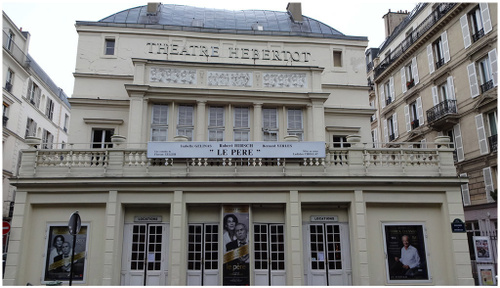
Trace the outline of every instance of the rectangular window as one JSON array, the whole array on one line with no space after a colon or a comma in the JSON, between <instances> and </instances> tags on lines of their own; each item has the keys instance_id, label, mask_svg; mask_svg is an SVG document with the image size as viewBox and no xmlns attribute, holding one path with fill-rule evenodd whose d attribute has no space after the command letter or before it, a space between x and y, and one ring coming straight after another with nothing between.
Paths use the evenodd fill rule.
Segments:
<instances>
[{"instance_id":1,"label":"rectangular window","mask_svg":"<svg viewBox=\"0 0 500 288\"><path fill-rule=\"evenodd\" d=\"M37 84L30 80L30 82L28 88L28 98L31 104L35 106L37 108L39 108L40 99L41 95L41 91Z\"/></svg>"},{"instance_id":2,"label":"rectangular window","mask_svg":"<svg viewBox=\"0 0 500 288\"><path fill-rule=\"evenodd\" d=\"M333 61L334 67L342 67L342 51L333 51Z\"/></svg>"},{"instance_id":3,"label":"rectangular window","mask_svg":"<svg viewBox=\"0 0 500 288\"><path fill-rule=\"evenodd\" d=\"M36 136L36 132L37 124L32 118L28 118L27 121L25 137L32 136Z\"/></svg>"},{"instance_id":4,"label":"rectangular window","mask_svg":"<svg viewBox=\"0 0 500 288\"><path fill-rule=\"evenodd\" d=\"M51 120L53 119L54 107L54 101L53 103L52 99L47 98L46 108L45 115Z\"/></svg>"},{"instance_id":5,"label":"rectangular window","mask_svg":"<svg viewBox=\"0 0 500 288\"><path fill-rule=\"evenodd\" d=\"M440 37L432 44L433 46L434 60L436 67L436 69L441 67L444 63L444 58L443 43L441 37Z\"/></svg>"},{"instance_id":6,"label":"rectangular window","mask_svg":"<svg viewBox=\"0 0 500 288\"><path fill-rule=\"evenodd\" d=\"M92 148L112 148L113 146L111 142L111 137L114 133L114 129L106 129L96 128L92 130Z\"/></svg>"},{"instance_id":7,"label":"rectangular window","mask_svg":"<svg viewBox=\"0 0 500 288\"><path fill-rule=\"evenodd\" d=\"M12 51L14 44L14 40L15 36L13 32L14 31L9 30L7 44L7 49L10 51Z\"/></svg>"},{"instance_id":8,"label":"rectangular window","mask_svg":"<svg viewBox=\"0 0 500 288\"><path fill-rule=\"evenodd\" d=\"M151 141L167 141L168 137L168 105L159 104L155 104L152 108L151 132Z\"/></svg>"},{"instance_id":9,"label":"rectangular window","mask_svg":"<svg viewBox=\"0 0 500 288\"><path fill-rule=\"evenodd\" d=\"M42 149L52 149L53 142L53 138L54 138L52 134L48 131L44 129L43 128L42 139Z\"/></svg>"},{"instance_id":10,"label":"rectangular window","mask_svg":"<svg viewBox=\"0 0 500 288\"><path fill-rule=\"evenodd\" d=\"M411 129L415 129L415 128L419 127L419 120L417 110L417 102L415 101L409 105L410 118L411 124Z\"/></svg>"},{"instance_id":11,"label":"rectangular window","mask_svg":"<svg viewBox=\"0 0 500 288\"><path fill-rule=\"evenodd\" d=\"M11 92L13 84L14 76L14 72L10 69L7 70L6 78L5 89L7 92Z\"/></svg>"},{"instance_id":12,"label":"rectangular window","mask_svg":"<svg viewBox=\"0 0 500 288\"><path fill-rule=\"evenodd\" d=\"M470 30L472 37L473 42L475 42L484 36L484 32L483 21L479 5L478 5L468 14L470 25Z\"/></svg>"},{"instance_id":13,"label":"rectangular window","mask_svg":"<svg viewBox=\"0 0 500 288\"><path fill-rule=\"evenodd\" d=\"M278 113L276 108L264 108L262 109L263 121L263 140L266 141L277 141L278 139L278 133L279 129L278 122Z\"/></svg>"},{"instance_id":14,"label":"rectangular window","mask_svg":"<svg viewBox=\"0 0 500 288\"><path fill-rule=\"evenodd\" d=\"M234 132L233 130L234 136L234 141L249 141L250 128L249 123L249 108L247 107L235 107L234 110Z\"/></svg>"},{"instance_id":15,"label":"rectangular window","mask_svg":"<svg viewBox=\"0 0 500 288\"><path fill-rule=\"evenodd\" d=\"M479 76L481 91L483 93L493 88L493 78L491 66L490 61L488 57L484 57L477 62L479 72Z\"/></svg>"},{"instance_id":16,"label":"rectangular window","mask_svg":"<svg viewBox=\"0 0 500 288\"><path fill-rule=\"evenodd\" d=\"M405 71L405 73L407 81L406 85L407 89L411 89L415 84L414 78L412 70L412 64L410 63L404 67Z\"/></svg>"},{"instance_id":17,"label":"rectangular window","mask_svg":"<svg viewBox=\"0 0 500 288\"><path fill-rule=\"evenodd\" d=\"M211 141L224 141L224 129L225 131L224 122L224 107L215 106L211 106L210 108L209 106L208 133L208 140Z\"/></svg>"},{"instance_id":18,"label":"rectangular window","mask_svg":"<svg viewBox=\"0 0 500 288\"><path fill-rule=\"evenodd\" d=\"M9 111L9 105L8 105L5 103L3 103L3 126L5 127L7 124L9 117L8 119Z\"/></svg>"},{"instance_id":19,"label":"rectangular window","mask_svg":"<svg viewBox=\"0 0 500 288\"><path fill-rule=\"evenodd\" d=\"M351 147L351 144L347 142L347 140L346 136L333 136L333 147L336 148L346 148Z\"/></svg>"},{"instance_id":20,"label":"rectangular window","mask_svg":"<svg viewBox=\"0 0 500 288\"><path fill-rule=\"evenodd\" d=\"M287 131L288 135L293 135L298 136L298 140L301 141L303 140L303 116L302 109L288 109L288 127Z\"/></svg>"},{"instance_id":21,"label":"rectangular window","mask_svg":"<svg viewBox=\"0 0 500 288\"><path fill-rule=\"evenodd\" d=\"M178 118L177 131L177 135L187 136L189 141L192 141L193 137L194 123L193 113L194 111L194 107L189 105L180 105L178 109Z\"/></svg>"},{"instance_id":22,"label":"rectangular window","mask_svg":"<svg viewBox=\"0 0 500 288\"><path fill-rule=\"evenodd\" d=\"M69 116L66 114L65 113L64 124L63 130L66 132L68 132L69 120Z\"/></svg>"},{"instance_id":23,"label":"rectangular window","mask_svg":"<svg viewBox=\"0 0 500 288\"><path fill-rule=\"evenodd\" d=\"M106 38L105 41L105 55L114 55L115 53L115 39L113 38Z\"/></svg>"}]
</instances>

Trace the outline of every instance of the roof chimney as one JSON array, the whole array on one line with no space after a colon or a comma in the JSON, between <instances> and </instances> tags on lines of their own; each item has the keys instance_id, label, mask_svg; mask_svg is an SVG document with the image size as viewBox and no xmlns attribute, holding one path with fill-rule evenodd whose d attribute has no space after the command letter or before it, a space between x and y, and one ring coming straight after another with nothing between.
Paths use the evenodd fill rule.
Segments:
<instances>
[{"instance_id":1,"label":"roof chimney","mask_svg":"<svg viewBox=\"0 0 500 288\"><path fill-rule=\"evenodd\" d=\"M289 2L286 9L287 9L287 11L291 16L293 21L296 22L302 22L303 20L301 6L301 2Z\"/></svg>"},{"instance_id":2,"label":"roof chimney","mask_svg":"<svg viewBox=\"0 0 500 288\"><path fill-rule=\"evenodd\" d=\"M392 12L389 8L389 12L383 16L385 27L385 32L386 36L385 37L387 38L392 34L394 30L409 14L407 11L404 12L401 10L397 12Z\"/></svg>"},{"instance_id":3,"label":"roof chimney","mask_svg":"<svg viewBox=\"0 0 500 288\"><path fill-rule=\"evenodd\" d=\"M161 6L161 2L149 2L147 5L147 14L148 16L152 16L156 15L159 10L160 6Z\"/></svg>"}]
</instances>

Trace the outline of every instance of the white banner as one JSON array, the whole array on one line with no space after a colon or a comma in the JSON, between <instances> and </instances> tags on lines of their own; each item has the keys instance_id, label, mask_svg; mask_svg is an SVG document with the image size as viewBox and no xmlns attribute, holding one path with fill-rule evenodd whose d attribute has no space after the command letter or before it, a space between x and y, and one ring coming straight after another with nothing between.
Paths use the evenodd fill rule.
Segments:
<instances>
[{"instance_id":1,"label":"white banner","mask_svg":"<svg viewBox=\"0 0 500 288\"><path fill-rule=\"evenodd\" d=\"M148 142L147 155L148 158L321 158L325 157L325 142Z\"/></svg>"}]
</instances>

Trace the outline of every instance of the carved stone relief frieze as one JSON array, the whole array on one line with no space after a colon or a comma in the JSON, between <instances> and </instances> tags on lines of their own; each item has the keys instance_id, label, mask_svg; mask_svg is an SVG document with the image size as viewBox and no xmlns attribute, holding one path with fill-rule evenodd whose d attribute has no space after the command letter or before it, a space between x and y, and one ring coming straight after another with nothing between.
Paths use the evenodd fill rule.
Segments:
<instances>
[{"instance_id":1,"label":"carved stone relief frieze","mask_svg":"<svg viewBox=\"0 0 500 288\"><path fill-rule=\"evenodd\" d=\"M253 81L253 77L252 73L248 72L233 72L209 71L207 74L207 84L210 86L225 86L248 87L252 87Z\"/></svg>"},{"instance_id":2,"label":"carved stone relief frieze","mask_svg":"<svg viewBox=\"0 0 500 288\"><path fill-rule=\"evenodd\" d=\"M150 82L158 82L170 84L197 84L196 70L194 69L165 68L153 67L150 70Z\"/></svg>"},{"instance_id":3,"label":"carved stone relief frieze","mask_svg":"<svg viewBox=\"0 0 500 288\"><path fill-rule=\"evenodd\" d=\"M263 86L270 88L276 87L274 88L307 88L307 80L306 73L263 73Z\"/></svg>"}]
</instances>

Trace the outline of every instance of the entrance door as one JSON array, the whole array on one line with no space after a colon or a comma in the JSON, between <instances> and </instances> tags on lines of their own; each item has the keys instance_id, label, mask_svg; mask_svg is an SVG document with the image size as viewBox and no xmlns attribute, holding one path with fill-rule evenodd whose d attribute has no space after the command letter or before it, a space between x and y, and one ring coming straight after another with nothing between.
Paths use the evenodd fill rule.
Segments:
<instances>
[{"instance_id":1,"label":"entrance door","mask_svg":"<svg viewBox=\"0 0 500 288\"><path fill-rule=\"evenodd\" d=\"M348 232L346 224L332 224L322 223L320 224L311 224L307 225L306 233L307 237L306 246L308 266L307 281L308 285L332 286L335 285L351 285L352 281L351 276L352 270L350 260Z\"/></svg>"},{"instance_id":2,"label":"entrance door","mask_svg":"<svg viewBox=\"0 0 500 288\"><path fill-rule=\"evenodd\" d=\"M122 262L122 268L121 285L127 285L138 286L151 285L155 286L160 285L166 285L167 281L167 257L166 253L167 249L167 224L157 223L151 223L147 224L124 224L124 240Z\"/></svg>"},{"instance_id":3,"label":"entrance door","mask_svg":"<svg viewBox=\"0 0 500 288\"><path fill-rule=\"evenodd\" d=\"M198 286L214 286L219 285L219 275L218 271L219 255L219 229L218 224L189 224L188 229L188 257L187 280L187 285Z\"/></svg>"},{"instance_id":4,"label":"entrance door","mask_svg":"<svg viewBox=\"0 0 500 288\"><path fill-rule=\"evenodd\" d=\"M255 263L254 267L255 285L269 286L273 285L280 286L286 285L285 260L284 224L254 224L254 254Z\"/></svg>"}]
</instances>

